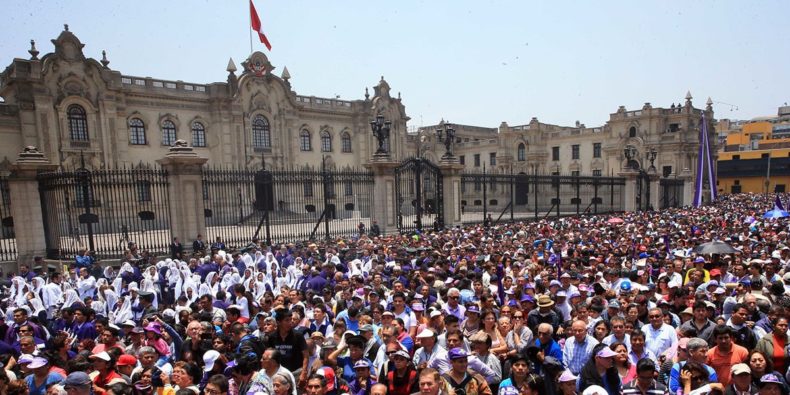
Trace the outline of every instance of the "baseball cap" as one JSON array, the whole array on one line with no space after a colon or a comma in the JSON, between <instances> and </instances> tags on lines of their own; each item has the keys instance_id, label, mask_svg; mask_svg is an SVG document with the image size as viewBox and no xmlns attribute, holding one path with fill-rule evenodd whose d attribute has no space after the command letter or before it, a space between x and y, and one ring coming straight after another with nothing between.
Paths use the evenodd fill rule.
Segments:
<instances>
[{"instance_id":1,"label":"baseball cap","mask_svg":"<svg viewBox=\"0 0 790 395\"><path fill-rule=\"evenodd\" d=\"M354 363L353 369L367 368L370 368L370 363L364 359L361 359Z\"/></svg>"},{"instance_id":2,"label":"baseball cap","mask_svg":"<svg viewBox=\"0 0 790 395\"><path fill-rule=\"evenodd\" d=\"M215 362L219 359L220 355L219 351L213 350L206 351L203 356L204 366L204 371L207 372L211 371L214 367Z\"/></svg>"},{"instance_id":3,"label":"baseball cap","mask_svg":"<svg viewBox=\"0 0 790 395\"><path fill-rule=\"evenodd\" d=\"M449 353L448 352L448 356L450 360L457 359L467 358L468 354L461 348L456 347L456 348L451 349Z\"/></svg>"},{"instance_id":4,"label":"baseball cap","mask_svg":"<svg viewBox=\"0 0 790 395\"><path fill-rule=\"evenodd\" d=\"M63 382L61 383L64 388L75 387L84 387L92 385L92 381L89 375L82 371L77 371L69 374Z\"/></svg>"},{"instance_id":5,"label":"baseball cap","mask_svg":"<svg viewBox=\"0 0 790 395\"><path fill-rule=\"evenodd\" d=\"M419 338L431 338L436 334L430 329L425 329L419 333L416 337Z\"/></svg>"},{"instance_id":6,"label":"baseball cap","mask_svg":"<svg viewBox=\"0 0 790 395\"><path fill-rule=\"evenodd\" d=\"M570 370L566 369L560 376L558 380L560 382L576 381L578 378L577 376L573 374Z\"/></svg>"},{"instance_id":7,"label":"baseball cap","mask_svg":"<svg viewBox=\"0 0 790 395\"><path fill-rule=\"evenodd\" d=\"M731 371L733 376L741 374L751 374L751 370L749 366L747 364L743 363L739 363L732 366Z\"/></svg>"},{"instance_id":8,"label":"baseball cap","mask_svg":"<svg viewBox=\"0 0 790 395\"><path fill-rule=\"evenodd\" d=\"M359 332L372 332L373 330L373 326L370 324L366 324L359 327Z\"/></svg>"},{"instance_id":9,"label":"baseball cap","mask_svg":"<svg viewBox=\"0 0 790 395\"><path fill-rule=\"evenodd\" d=\"M135 356L128 354L124 354L120 356L119 356L118 360L116 364L118 366L136 366L137 362L137 358Z\"/></svg>"},{"instance_id":10,"label":"baseball cap","mask_svg":"<svg viewBox=\"0 0 790 395\"><path fill-rule=\"evenodd\" d=\"M430 318L434 318L437 317L442 316L442 312L439 310L433 310L430 314Z\"/></svg>"},{"instance_id":11,"label":"baseball cap","mask_svg":"<svg viewBox=\"0 0 790 395\"><path fill-rule=\"evenodd\" d=\"M95 354L91 355L90 358L93 359L100 359L109 362L111 359L110 355L105 351L102 351L102 352Z\"/></svg>"},{"instance_id":12,"label":"baseball cap","mask_svg":"<svg viewBox=\"0 0 790 395\"><path fill-rule=\"evenodd\" d=\"M605 347L599 351L596 355L597 357L604 358L608 358L613 357L619 355L613 351L608 347Z\"/></svg>"}]
</instances>

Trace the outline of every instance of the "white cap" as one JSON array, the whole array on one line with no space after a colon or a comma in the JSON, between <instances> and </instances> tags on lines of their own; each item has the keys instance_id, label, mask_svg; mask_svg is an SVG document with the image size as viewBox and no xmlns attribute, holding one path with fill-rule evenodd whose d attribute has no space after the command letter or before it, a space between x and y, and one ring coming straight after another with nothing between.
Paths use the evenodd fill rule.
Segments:
<instances>
[{"instance_id":1,"label":"white cap","mask_svg":"<svg viewBox=\"0 0 790 395\"><path fill-rule=\"evenodd\" d=\"M418 339L423 338L431 338L435 336L435 333L430 329L425 329L422 331L416 336Z\"/></svg>"},{"instance_id":2,"label":"white cap","mask_svg":"<svg viewBox=\"0 0 790 395\"><path fill-rule=\"evenodd\" d=\"M220 358L220 353L215 350L209 350L203 354L204 367L203 371L207 372L211 371L213 368L216 360Z\"/></svg>"}]
</instances>

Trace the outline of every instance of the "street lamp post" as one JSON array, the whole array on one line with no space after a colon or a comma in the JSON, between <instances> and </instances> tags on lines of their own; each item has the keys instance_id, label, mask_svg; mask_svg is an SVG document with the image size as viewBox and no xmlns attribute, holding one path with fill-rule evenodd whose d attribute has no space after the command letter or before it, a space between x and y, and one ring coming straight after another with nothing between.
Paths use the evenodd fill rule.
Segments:
<instances>
[{"instance_id":1,"label":"street lamp post","mask_svg":"<svg viewBox=\"0 0 790 395\"><path fill-rule=\"evenodd\" d=\"M650 163L648 171L644 170L635 159L637 155L637 149L630 145L624 148L624 155L627 160L627 168L638 171L637 180L637 197L636 195L637 210L651 210L650 201L650 177L649 173L655 173L656 169L654 165L654 162L657 156L657 151L651 147L647 153L647 158ZM644 195L646 203L642 204L642 197L643 186L645 191Z\"/></svg>"},{"instance_id":2,"label":"street lamp post","mask_svg":"<svg viewBox=\"0 0 790 395\"><path fill-rule=\"evenodd\" d=\"M374 136L377 139L378 147L374 155L384 155L388 154L388 150L384 146L385 141L389 139L390 135L391 125L391 121L385 120L383 115L379 114L375 119L370 121L371 129Z\"/></svg>"},{"instance_id":3,"label":"street lamp post","mask_svg":"<svg viewBox=\"0 0 790 395\"><path fill-rule=\"evenodd\" d=\"M437 140L445 145L445 152L442 156L442 159L448 159L454 157L452 150L452 146L455 139L455 130L450 123L444 123L444 129L437 129L436 132Z\"/></svg>"}]
</instances>

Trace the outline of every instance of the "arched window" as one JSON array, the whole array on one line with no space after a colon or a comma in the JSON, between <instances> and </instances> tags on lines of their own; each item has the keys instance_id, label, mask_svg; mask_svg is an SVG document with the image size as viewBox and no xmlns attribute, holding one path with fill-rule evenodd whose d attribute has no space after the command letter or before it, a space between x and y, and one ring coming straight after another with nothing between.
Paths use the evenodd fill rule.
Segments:
<instances>
[{"instance_id":1,"label":"arched window","mask_svg":"<svg viewBox=\"0 0 790 395\"><path fill-rule=\"evenodd\" d=\"M347 153L351 153L352 151L352 146L351 137L349 133L345 132L342 135L341 139L342 147L342 152Z\"/></svg>"},{"instance_id":2,"label":"arched window","mask_svg":"<svg viewBox=\"0 0 790 395\"><path fill-rule=\"evenodd\" d=\"M332 150L332 139L330 133L327 131L322 131L321 134L321 152L331 152Z\"/></svg>"},{"instance_id":3,"label":"arched window","mask_svg":"<svg viewBox=\"0 0 790 395\"><path fill-rule=\"evenodd\" d=\"M206 147L206 143L205 128L203 124L199 122L194 122L192 126L192 147Z\"/></svg>"},{"instance_id":4,"label":"arched window","mask_svg":"<svg viewBox=\"0 0 790 395\"><path fill-rule=\"evenodd\" d=\"M68 123L71 141L82 142L88 142L89 138L86 112L82 106L74 104L67 108Z\"/></svg>"},{"instance_id":5,"label":"arched window","mask_svg":"<svg viewBox=\"0 0 790 395\"><path fill-rule=\"evenodd\" d=\"M138 118L133 118L129 120L130 145L146 145L147 143L145 128L143 121Z\"/></svg>"},{"instance_id":6,"label":"arched window","mask_svg":"<svg viewBox=\"0 0 790 395\"><path fill-rule=\"evenodd\" d=\"M629 130L629 137L636 137L637 131L636 127L634 127L632 126Z\"/></svg>"},{"instance_id":7,"label":"arched window","mask_svg":"<svg viewBox=\"0 0 790 395\"><path fill-rule=\"evenodd\" d=\"M257 115L254 119L252 123L252 143L254 148L271 148L271 140L270 127L268 119L262 115Z\"/></svg>"},{"instance_id":8,"label":"arched window","mask_svg":"<svg viewBox=\"0 0 790 395\"><path fill-rule=\"evenodd\" d=\"M165 120L162 124L162 145L167 146L171 146L175 143L176 139L176 128L174 123L169 120Z\"/></svg>"},{"instance_id":9,"label":"arched window","mask_svg":"<svg viewBox=\"0 0 790 395\"><path fill-rule=\"evenodd\" d=\"M310 151L312 150L311 145L311 138L310 133L308 130L304 129L300 132L300 150L303 151Z\"/></svg>"},{"instance_id":10,"label":"arched window","mask_svg":"<svg viewBox=\"0 0 790 395\"><path fill-rule=\"evenodd\" d=\"M520 161L525 161L526 159L526 148L525 144L521 143L518 145L517 152L517 160Z\"/></svg>"}]
</instances>

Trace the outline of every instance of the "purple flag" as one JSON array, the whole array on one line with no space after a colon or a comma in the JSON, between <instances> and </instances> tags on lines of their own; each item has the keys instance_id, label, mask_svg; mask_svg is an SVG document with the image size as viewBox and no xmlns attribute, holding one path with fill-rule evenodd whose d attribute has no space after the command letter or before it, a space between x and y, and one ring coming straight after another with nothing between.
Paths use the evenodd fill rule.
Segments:
<instances>
[{"instance_id":1,"label":"purple flag","mask_svg":"<svg viewBox=\"0 0 790 395\"><path fill-rule=\"evenodd\" d=\"M782 203L780 198L778 194L777 193L775 200L774 210L778 210L783 211L785 210Z\"/></svg>"}]
</instances>

